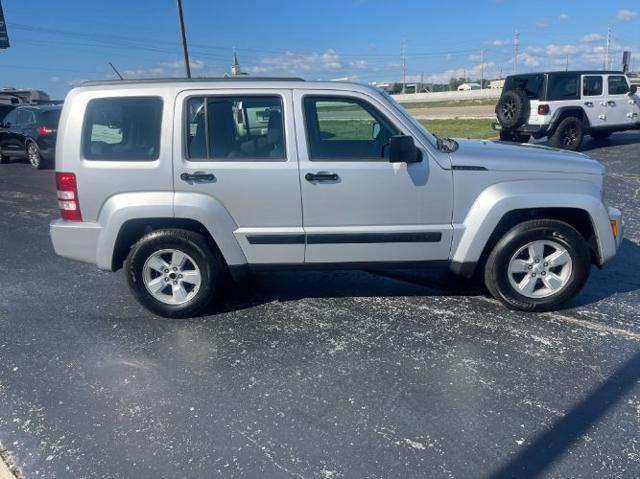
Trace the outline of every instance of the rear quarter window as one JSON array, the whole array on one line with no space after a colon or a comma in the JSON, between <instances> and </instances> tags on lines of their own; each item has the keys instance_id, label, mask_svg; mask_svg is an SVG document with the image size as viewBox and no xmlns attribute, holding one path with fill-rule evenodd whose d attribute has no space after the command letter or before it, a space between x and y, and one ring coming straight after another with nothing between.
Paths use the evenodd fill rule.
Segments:
<instances>
[{"instance_id":1,"label":"rear quarter window","mask_svg":"<svg viewBox=\"0 0 640 479\"><path fill-rule=\"evenodd\" d=\"M579 77L575 74L554 74L549 77L548 95L547 100L549 101L572 100L580 98L579 85Z\"/></svg>"},{"instance_id":2,"label":"rear quarter window","mask_svg":"<svg viewBox=\"0 0 640 479\"><path fill-rule=\"evenodd\" d=\"M160 150L160 144L163 100L158 97L118 97L116 98L103 98L91 100L88 104L85 113L82 136L82 149L83 155L87 160L104 161L152 161L158 159Z\"/></svg>"},{"instance_id":3,"label":"rear quarter window","mask_svg":"<svg viewBox=\"0 0 640 479\"><path fill-rule=\"evenodd\" d=\"M507 77L503 90L504 92L519 89L524 91L529 99L540 99L542 94L544 79L543 75L537 74L532 75L520 75Z\"/></svg>"}]
</instances>

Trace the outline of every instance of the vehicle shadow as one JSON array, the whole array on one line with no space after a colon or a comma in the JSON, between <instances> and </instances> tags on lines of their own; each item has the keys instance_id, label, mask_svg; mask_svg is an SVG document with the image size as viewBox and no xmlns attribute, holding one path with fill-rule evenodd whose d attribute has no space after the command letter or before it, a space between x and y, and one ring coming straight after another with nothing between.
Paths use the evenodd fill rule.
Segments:
<instances>
[{"instance_id":1,"label":"vehicle shadow","mask_svg":"<svg viewBox=\"0 0 640 479\"><path fill-rule=\"evenodd\" d=\"M585 306L605 299L615 294L632 292L640 290L640 275L636 274L640 266L640 246L625 238L616 256L605 265L604 269L599 271L596 267L592 268L590 278L580 294L566 304L566 308Z\"/></svg>"},{"instance_id":2,"label":"vehicle shadow","mask_svg":"<svg viewBox=\"0 0 640 479\"><path fill-rule=\"evenodd\" d=\"M392 297L468 296L482 294L486 294L479 283L452 274L445 267L435 267L414 271L403 270L375 271L340 270L336 271L305 271L257 273L240 282L230 282L223 292L221 300L217 306L213 306L209 314L229 312L246 309L273 302L285 302L313 298Z\"/></svg>"},{"instance_id":3,"label":"vehicle shadow","mask_svg":"<svg viewBox=\"0 0 640 479\"><path fill-rule=\"evenodd\" d=\"M575 405L560 419L539 435L526 447L507 463L488 477L495 479L517 478L522 479L538 477L557 460L595 424L615 406L637 385L640 378L640 353L636 353L609 376L602 384L592 391L582 400Z\"/></svg>"},{"instance_id":4,"label":"vehicle shadow","mask_svg":"<svg viewBox=\"0 0 640 479\"><path fill-rule=\"evenodd\" d=\"M418 270L352 271L348 270L330 271L285 271L257 273L239 283L229 282L222 295L221 301L207 313L211 314L229 312L246 309L272 302L286 302L312 298L387 297L489 296L480 278L468 279L452 274L446 266L438 265ZM593 267L590 278L581 293L562 308L567 309L585 306L595 303L616 294L640 291L640 277L633 272L640 270L640 246L625 238L616 257L602 270Z\"/></svg>"},{"instance_id":5,"label":"vehicle shadow","mask_svg":"<svg viewBox=\"0 0 640 479\"><path fill-rule=\"evenodd\" d=\"M640 143L640 133L634 133L614 134L608 138L604 139L597 139L587 136L583 141L581 145L580 152L586 152L601 148L612 146L635 144Z\"/></svg>"}]
</instances>

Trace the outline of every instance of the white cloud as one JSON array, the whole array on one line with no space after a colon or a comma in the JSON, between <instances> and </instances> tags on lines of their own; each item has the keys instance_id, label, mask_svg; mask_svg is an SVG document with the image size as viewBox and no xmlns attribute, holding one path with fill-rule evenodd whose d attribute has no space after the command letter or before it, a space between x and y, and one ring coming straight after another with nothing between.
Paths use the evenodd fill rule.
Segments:
<instances>
[{"instance_id":1,"label":"white cloud","mask_svg":"<svg viewBox=\"0 0 640 479\"><path fill-rule=\"evenodd\" d=\"M365 60L355 60L357 61L352 61L350 64L351 67L362 70L362 69L366 69L369 65L369 63Z\"/></svg>"},{"instance_id":2,"label":"white cloud","mask_svg":"<svg viewBox=\"0 0 640 479\"><path fill-rule=\"evenodd\" d=\"M541 63L539 59L537 57L526 52L522 52L524 53L519 54L518 59L519 63L521 63L529 67L536 67L540 65Z\"/></svg>"},{"instance_id":3,"label":"white cloud","mask_svg":"<svg viewBox=\"0 0 640 479\"><path fill-rule=\"evenodd\" d=\"M627 21L631 20L635 17L637 16L637 12L625 9L621 9L617 11L616 15L616 19L620 21Z\"/></svg>"},{"instance_id":4,"label":"white cloud","mask_svg":"<svg viewBox=\"0 0 640 479\"><path fill-rule=\"evenodd\" d=\"M534 26L538 28L547 28L549 25L548 20L544 18L540 18L542 19L539 19L534 22Z\"/></svg>"},{"instance_id":5,"label":"white cloud","mask_svg":"<svg viewBox=\"0 0 640 479\"><path fill-rule=\"evenodd\" d=\"M62 79L58 76L52 76L51 78L50 76L50 81L55 82L57 82L61 80Z\"/></svg>"},{"instance_id":6,"label":"white cloud","mask_svg":"<svg viewBox=\"0 0 640 479\"><path fill-rule=\"evenodd\" d=\"M570 16L565 13L563 13L558 16L558 20L563 21L569 20Z\"/></svg>"},{"instance_id":7,"label":"white cloud","mask_svg":"<svg viewBox=\"0 0 640 479\"><path fill-rule=\"evenodd\" d=\"M493 46L504 46L512 44L513 40L507 39L503 40L501 39L497 39L495 40L489 40L484 42L485 44Z\"/></svg>"},{"instance_id":8,"label":"white cloud","mask_svg":"<svg viewBox=\"0 0 640 479\"><path fill-rule=\"evenodd\" d=\"M430 75L424 78L425 82L438 83L447 83L452 78L461 78L465 76L475 79L479 78L483 65L479 63L467 69L462 68L450 69L440 73ZM496 66L495 62L484 62L484 69L485 79L490 76L488 72ZM419 80L419 77L414 77L414 81Z\"/></svg>"},{"instance_id":9,"label":"white cloud","mask_svg":"<svg viewBox=\"0 0 640 479\"><path fill-rule=\"evenodd\" d=\"M550 44L545 47L545 53L550 56L572 55L580 52L580 47L576 45L570 44Z\"/></svg>"},{"instance_id":10,"label":"white cloud","mask_svg":"<svg viewBox=\"0 0 640 479\"><path fill-rule=\"evenodd\" d=\"M281 54L273 55L264 57L258 61L257 65L253 65L249 67L249 72L272 73L284 73L288 74L315 73L320 74L328 72L334 72L343 68L342 60L336 51L332 49L328 49L321 53L298 54L288 51ZM358 65L351 64L352 67L364 68L362 61L353 62Z\"/></svg>"},{"instance_id":11,"label":"white cloud","mask_svg":"<svg viewBox=\"0 0 640 479\"><path fill-rule=\"evenodd\" d=\"M600 41L604 40L604 36L598 33L591 33L589 34L584 35L579 39L583 42L593 42Z\"/></svg>"}]
</instances>

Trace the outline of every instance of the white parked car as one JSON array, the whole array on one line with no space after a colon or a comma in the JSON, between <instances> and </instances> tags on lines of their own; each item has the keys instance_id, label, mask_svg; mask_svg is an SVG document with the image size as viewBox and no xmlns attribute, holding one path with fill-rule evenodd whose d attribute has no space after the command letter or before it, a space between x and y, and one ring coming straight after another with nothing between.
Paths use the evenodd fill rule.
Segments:
<instances>
[{"instance_id":1,"label":"white parked car","mask_svg":"<svg viewBox=\"0 0 640 479\"><path fill-rule=\"evenodd\" d=\"M571 71L565 72L531 73L510 76L506 78L502 94L496 106L496 112L502 140L526 143L531 137L536 138L548 137L550 146L576 151L580 146L585 134L601 140L616 132L640 128L640 99L637 94L637 86L631 84L625 73L613 71Z\"/></svg>"},{"instance_id":2,"label":"white parked car","mask_svg":"<svg viewBox=\"0 0 640 479\"><path fill-rule=\"evenodd\" d=\"M322 268L380 268L419 267L432 262L448 262L452 270L466 277L480 271L490 292L510 308L539 311L555 308L579 292L586 280L592 263L602 265L614 256L622 240L622 220L619 210L605 207L602 197L604 167L584 154L480 140L456 140L434 137L383 91L359 84L278 79L154 80L87 83L72 90L65 101L58 132L56 175L61 218L51 223L51 236L58 255L96 264L100 269L113 271L125 266L130 288L141 303L159 315L182 317L203 313L229 272L235 278L252 270Z\"/></svg>"}]
</instances>

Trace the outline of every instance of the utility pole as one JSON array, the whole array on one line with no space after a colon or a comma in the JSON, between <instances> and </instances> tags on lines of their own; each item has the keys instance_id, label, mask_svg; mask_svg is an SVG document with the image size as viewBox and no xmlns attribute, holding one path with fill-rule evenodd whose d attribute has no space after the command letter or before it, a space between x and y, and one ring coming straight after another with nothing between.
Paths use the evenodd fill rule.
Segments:
<instances>
[{"instance_id":1,"label":"utility pole","mask_svg":"<svg viewBox=\"0 0 640 479\"><path fill-rule=\"evenodd\" d=\"M566 58L566 66L565 71L568 71L569 69L569 56L567 53Z\"/></svg>"},{"instance_id":2,"label":"utility pole","mask_svg":"<svg viewBox=\"0 0 640 479\"><path fill-rule=\"evenodd\" d=\"M610 59L611 33L611 28L610 24L608 24L607 31L605 54L603 66L603 70L608 70L609 68Z\"/></svg>"},{"instance_id":3,"label":"utility pole","mask_svg":"<svg viewBox=\"0 0 640 479\"><path fill-rule=\"evenodd\" d=\"M480 53L481 61L481 72L480 89L483 89L484 87L484 49L481 49Z\"/></svg>"},{"instance_id":4,"label":"utility pole","mask_svg":"<svg viewBox=\"0 0 640 479\"><path fill-rule=\"evenodd\" d=\"M514 48L513 69L513 73L516 74L517 72L518 57L519 53L520 41L520 34L517 29L516 31L515 29L514 38Z\"/></svg>"},{"instance_id":5,"label":"utility pole","mask_svg":"<svg viewBox=\"0 0 640 479\"><path fill-rule=\"evenodd\" d=\"M402 81L402 94L406 93L406 38L404 37L403 36L401 53L402 71L403 78Z\"/></svg>"},{"instance_id":6,"label":"utility pole","mask_svg":"<svg viewBox=\"0 0 640 479\"><path fill-rule=\"evenodd\" d=\"M182 2L181 0L176 0L177 13L182 45L184 60L186 76L187 78L191 78L191 76L189 60L187 43L183 17Z\"/></svg>"}]
</instances>

